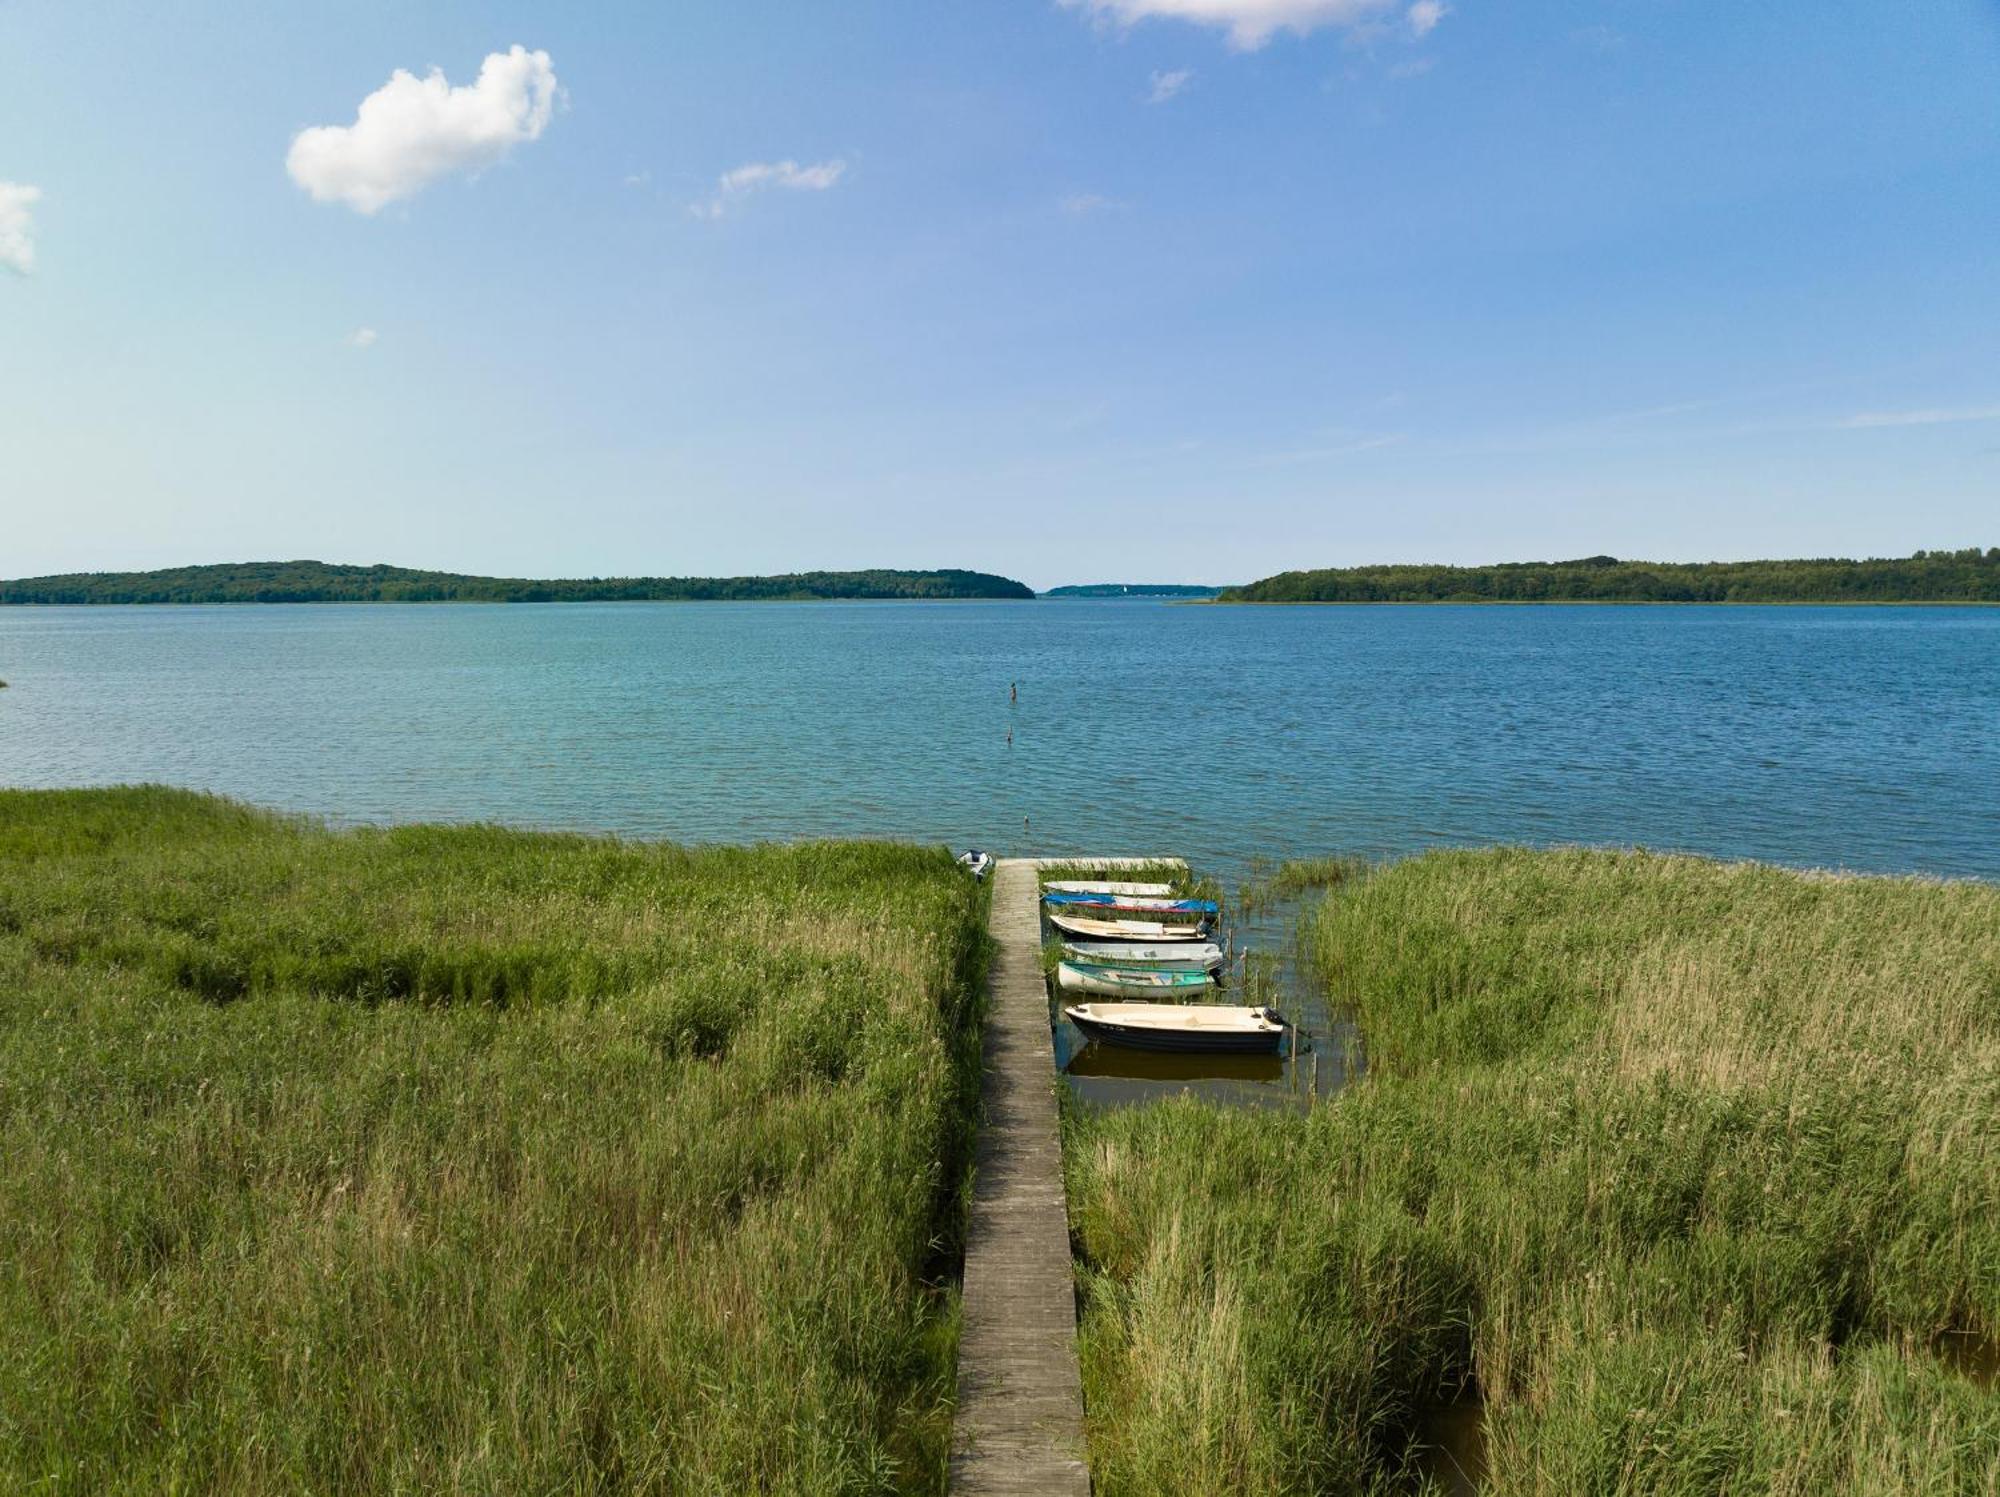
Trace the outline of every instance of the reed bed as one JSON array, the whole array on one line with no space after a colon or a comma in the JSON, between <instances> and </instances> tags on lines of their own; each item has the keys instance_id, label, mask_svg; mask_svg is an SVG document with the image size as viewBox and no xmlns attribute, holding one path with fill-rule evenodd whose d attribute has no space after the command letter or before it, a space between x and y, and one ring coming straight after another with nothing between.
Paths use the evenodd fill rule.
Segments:
<instances>
[{"instance_id":1,"label":"reed bed","mask_svg":"<svg viewBox=\"0 0 2000 1497\"><path fill-rule=\"evenodd\" d=\"M1276 863L1265 861L1253 863L1247 880L1239 887L1235 908L1238 917L1247 917L1296 902L1310 893L1335 887L1365 873L1368 865L1361 859L1346 857L1321 857L1289 860Z\"/></svg>"},{"instance_id":2,"label":"reed bed","mask_svg":"<svg viewBox=\"0 0 2000 1497\"><path fill-rule=\"evenodd\" d=\"M0 1491L918 1493L942 1488L955 1344L956 1239L977 1090L977 998L985 955L982 894L943 851L864 843L702 850L469 826L339 832L200 795L137 789L0 795L0 1461Z\"/></svg>"},{"instance_id":3,"label":"reed bed","mask_svg":"<svg viewBox=\"0 0 2000 1497\"><path fill-rule=\"evenodd\" d=\"M1247 1112L1178 1101L1067 1118L1067 1169L1084 1289L1083 1347L1094 1473L1101 1493L1418 1491L1428 1482L1419 1454L1440 1404L1483 1398L1489 1489L1497 1493L2000 1492L2000 1396L1992 1384L2000 1315L2000 888L1919 880L1839 877L1636 853L1497 850L1429 854L1342 884L1307 924L1332 1001L1353 1009L1368 1047L1368 1079L1306 1115Z\"/></svg>"}]
</instances>

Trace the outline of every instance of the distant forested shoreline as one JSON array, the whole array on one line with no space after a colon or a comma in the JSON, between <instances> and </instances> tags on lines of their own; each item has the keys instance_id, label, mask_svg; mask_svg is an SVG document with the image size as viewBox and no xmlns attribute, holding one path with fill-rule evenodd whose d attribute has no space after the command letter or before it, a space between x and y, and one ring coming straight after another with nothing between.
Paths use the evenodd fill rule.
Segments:
<instances>
[{"instance_id":1,"label":"distant forested shoreline","mask_svg":"<svg viewBox=\"0 0 2000 1497\"><path fill-rule=\"evenodd\" d=\"M0 604L199 604L222 603L682 601L860 599L1033 599L1033 590L1012 579L961 569L830 571L733 578L657 577L530 579L487 577L377 565L361 566L294 561L210 565L131 573L82 573L0 582Z\"/></svg>"},{"instance_id":2,"label":"distant forested shoreline","mask_svg":"<svg viewBox=\"0 0 2000 1497\"><path fill-rule=\"evenodd\" d=\"M1046 591L1040 596L1056 599L1089 598L1209 599L1217 596L1224 589L1211 586L1175 584L1104 584L1061 585Z\"/></svg>"},{"instance_id":3,"label":"distant forested shoreline","mask_svg":"<svg viewBox=\"0 0 2000 1497\"><path fill-rule=\"evenodd\" d=\"M1286 572L1222 592L1218 602L1267 603L1585 602L1778 603L2000 603L2000 548L1916 552L1909 558L1848 559L1844 558L1690 563L1656 563L1597 556L1571 561L1510 563L1479 567L1428 565L1382 565Z\"/></svg>"}]
</instances>

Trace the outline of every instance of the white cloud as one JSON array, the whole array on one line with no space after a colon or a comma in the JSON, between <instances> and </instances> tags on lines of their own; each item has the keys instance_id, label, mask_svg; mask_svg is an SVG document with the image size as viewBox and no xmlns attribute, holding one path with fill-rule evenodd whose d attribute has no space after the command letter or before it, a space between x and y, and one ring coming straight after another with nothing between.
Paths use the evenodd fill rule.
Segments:
<instances>
[{"instance_id":1,"label":"white cloud","mask_svg":"<svg viewBox=\"0 0 2000 1497\"><path fill-rule=\"evenodd\" d=\"M795 160L747 163L723 174L718 180L716 193L707 200L690 205L690 211L700 218L712 219L722 217L733 204L754 193L770 188L806 191L825 191L836 185L845 173L847 162L837 158L803 167Z\"/></svg>"},{"instance_id":2,"label":"white cloud","mask_svg":"<svg viewBox=\"0 0 2000 1497\"><path fill-rule=\"evenodd\" d=\"M1421 77L1432 71L1436 64L1436 57L1428 55L1423 55L1392 66L1388 69L1388 77L1394 80L1404 81Z\"/></svg>"},{"instance_id":3,"label":"white cloud","mask_svg":"<svg viewBox=\"0 0 2000 1497\"><path fill-rule=\"evenodd\" d=\"M359 350L365 350L371 348L378 342L379 335L376 329L364 326L357 328L346 336L342 341L348 347Z\"/></svg>"},{"instance_id":4,"label":"white cloud","mask_svg":"<svg viewBox=\"0 0 2000 1497\"><path fill-rule=\"evenodd\" d=\"M1156 105L1167 102L1181 93L1194 76L1194 69L1180 69L1171 71L1153 71L1150 76L1149 102Z\"/></svg>"},{"instance_id":5,"label":"white cloud","mask_svg":"<svg viewBox=\"0 0 2000 1497\"><path fill-rule=\"evenodd\" d=\"M1416 0L1410 6L1406 14L1411 29L1417 37L1427 36L1450 12L1450 7L1441 0Z\"/></svg>"},{"instance_id":6,"label":"white cloud","mask_svg":"<svg viewBox=\"0 0 2000 1497\"><path fill-rule=\"evenodd\" d=\"M2000 420L2000 406L1983 407L1938 408L1893 412L1866 412L1854 415L1839 424L1845 429L1871 429L1946 424L1986 422Z\"/></svg>"},{"instance_id":7,"label":"white cloud","mask_svg":"<svg viewBox=\"0 0 2000 1497\"><path fill-rule=\"evenodd\" d=\"M559 87L547 52L514 47L485 57L476 83L452 88L438 68L422 79L398 68L385 85L361 101L353 125L316 126L301 131L293 140L285 163L290 177L317 201L342 202L364 215L411 196L435 180L456 172L477 171L498 162L516 145L538 139L551 119Z\"/></svg>"},{"instance_id":8,"label":"white cloud","mask_svg":"<svg viewBox=\"0 0 2000 1497\"><path fill-rule=\"evenodd\" d=\"M1067 7L1083 9L1101 19L1127 25L1151 18L1169 18L1226 29L1230 45L1242 51L1260 48L1281 30L1303 35L1323 27L1353 27L1380 20L1398 10L1403 0L1060 0ZM1406 13L1412 29L1422 36L1447 12L1441 0L1418 0Z\"/></svg>"},{"instance_id":9,"label":"white cloud","mask_svg":"<svg viewBox=\"0 0 2000 1497\"><path fill-rule=\"evenodd\" d=\"M24 275L32 273L35 257L33 207L42 197L41 188L0 180L0 265Z\"/></svg>"}]
</instances>

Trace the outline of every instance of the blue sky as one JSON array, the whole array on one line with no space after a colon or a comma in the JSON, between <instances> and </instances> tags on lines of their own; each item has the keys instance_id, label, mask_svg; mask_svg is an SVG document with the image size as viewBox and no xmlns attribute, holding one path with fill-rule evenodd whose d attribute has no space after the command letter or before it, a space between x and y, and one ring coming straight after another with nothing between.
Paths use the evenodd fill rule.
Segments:
<instances>
[{"instance_id":1,"label":"blue sky","mask_svg":"<svg viewBox=\"0 0 2000 1497\"><path fill-rule=\"evenodd\" d=\"M1 575L302 556L512 574L731 573L874 565L967 565L1030 580L1238 580L1293 566L1612 554L1668 559L1869 552L2000 542L2000 7L1990 2L1758 4L1623 0L1050 0L802 5L149 4L0 0ZM353 128L365 97L436 66L447 86L371 133L296 138L315 127ZM484 59L519 45L514 71L473 96Z\"/></svg>"}]
</instances>

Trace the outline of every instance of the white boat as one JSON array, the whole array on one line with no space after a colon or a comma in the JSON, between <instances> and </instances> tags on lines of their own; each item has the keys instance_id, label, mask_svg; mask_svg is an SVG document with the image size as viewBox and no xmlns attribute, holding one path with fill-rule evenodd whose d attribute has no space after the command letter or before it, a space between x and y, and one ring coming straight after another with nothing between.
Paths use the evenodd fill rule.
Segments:
<instances>
[{"instance_id":1,"label":"white boat","mask_svg":"<svg viewBox=\"0 0 2000 1497\"><path fill-rule=\"evenodd\" d=\"M1212 1004L1178 1004L1131 1002L1072 1004L1063 1013L1086 1034L1095 1039L1140 1049L1178 1051L1274 1052L1281 1047L1289 1026L1272 1009Z\"/></svg>"},{"instance_id":2,"label":"white boat","mask_svg":"<svg viewBox=\"0 0 2000 1497\"><path fill-rule=\"evenodd\" d=\"M1144 968L1065 962L1058 964L1057 981L1063 991L1127 998L1153 996L1193 998L1214 992L1209 975L1205 970L1193 967Z\"/></svg>"},{"instance_id":3,"label":"white boat","mask_svg":"<svg viewBox=\"0 0 2000 1497\"><path fill-rule=\"evenodd\" d=\"M995 861L989 853L978 849L971 849L956 858L957 863L968 870L976 880L983 880Z\"/></svg>"},{"instance_id":4,"label":"white boat","mask_svg":"<svg viewBox=\"0 0 2000 1497\"><path fill-rule=\"evenodd\" d=\"M1205 926L1198 924L1169 924L1156 921L1134 920L1106 920L1051 912L1049 916L1050 923L1063 934L1088 939L1121 940L1140 942L1188 942L1205 940Z\"/></svg>"},{"instance_id":5,"label":"white boat","mask_svg":"<svg viewBox=\"0 0 2000 1497\"><path fill-rule=\"evenodd\" d=\"M1173 894L1173 887L1168 883L1076 881L1052 881L1043 885L1044 889L1052 892L1117 895L1137 897L1165 898Z\"/></svg>"},{"instance_id":6,"label":"white boat","mask_svg":"<svg viewBox=\"0 0 2000 1497\"><path fill-rule=\"evenodd\" d=\"M1081 961L1196 966L1217 969L1225 964L1225 956L1221 946L1209 941L1153 945L1108 941L1066 941L1062 944L1064 955Z\"/></svg>"}]
</instances>

